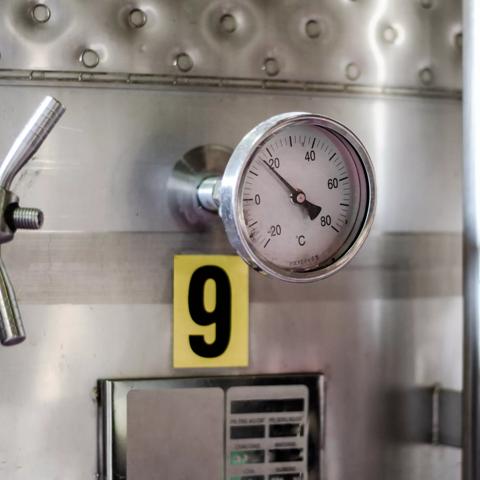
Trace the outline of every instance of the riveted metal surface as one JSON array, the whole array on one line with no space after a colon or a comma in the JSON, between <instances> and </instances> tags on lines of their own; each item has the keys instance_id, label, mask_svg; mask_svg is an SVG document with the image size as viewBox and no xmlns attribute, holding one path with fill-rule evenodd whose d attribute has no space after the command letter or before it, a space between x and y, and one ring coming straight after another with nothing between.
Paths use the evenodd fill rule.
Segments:
<instances>
[{"instance_id":1,"label":"riveted metal surface","mask_svg":"<svg viewBox=\"0 0 480 480\"><path fill-rule=\"evenodd\" d=\"M0 70L79 72L92 70L105 73L126 72L133 75L174 75L210 78L301 81L322 84L374 86L394 88L427 90L432 89L461 90L461 2L457 0L436 0L425 6L420 0L364 0L360 1L316 0L228 0L171 0L167 1L143 0L140 9L129 0L85 0L81 2L62 0L47 0L40 5L29 0L3 0L0 5ZM84 61L85 50L96 59Z\"/></svg>"}]
</instances>

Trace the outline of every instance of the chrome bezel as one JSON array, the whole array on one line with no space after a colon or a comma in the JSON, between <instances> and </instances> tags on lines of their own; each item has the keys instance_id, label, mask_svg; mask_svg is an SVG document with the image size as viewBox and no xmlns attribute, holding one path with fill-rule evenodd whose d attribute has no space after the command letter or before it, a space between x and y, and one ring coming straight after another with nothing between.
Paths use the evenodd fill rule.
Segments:
<instances>
[{"instance_id":1,"label":"chrome bezel","mask_svg":"<svg viewBox=\"0 0 480 480\"><path fill-rule=\"evenodd\" d=\"M303 112L291 112L272 117L259 124L244 136L233 152L230 158L221 181L220 192L220 206L219 210L229 241L243 259L255 269L282 280L299 283L304 282L311 282L328 277L342 268L351 261L366 240L373 222L376 203L376 189L374 169L370 158L366 149L354 133L340 123L327 117ZM354 154L365 175L365 182L367 187L365 209L358 232L350 239L351 243L339 257L332 263L314 270L304 271L292 271L267 263L256 254L242 224L243 216L240 195L245 169L250 163L252 157L265 140L285 127L300 123L304 123L326 129L337 135L347 149Z\"/></svg>"}]
</instances>

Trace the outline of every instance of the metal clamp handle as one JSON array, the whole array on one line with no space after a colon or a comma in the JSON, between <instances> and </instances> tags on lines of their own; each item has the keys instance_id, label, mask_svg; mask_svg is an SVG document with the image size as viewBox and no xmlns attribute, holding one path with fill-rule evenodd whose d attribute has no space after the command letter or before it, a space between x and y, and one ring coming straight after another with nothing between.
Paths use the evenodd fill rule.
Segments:
<instances>
[{"instance_id":1,"label":"metal clamp handle","mask_svg":"<svg viewBox=\"0 0 480 480\"><path fill-rule=\"evenodd\" d=\"M18 172L36 152L66 110L59 101L47 95L23 129L17 137L0 166L0 186L8 190L14 178Z\"/></svg>"},{"instance_id":2,"label":"metal clamp handle","mask_svg":"<svg viewBox=\"0 0 480 480\"><path fill-rule=\"evenodd\" d=\"M9 190L12 182L19 171L34 155L65 111L63 105L53 97L47 96L42 102L28 122L17 137L0 166L0 243L11 241L17 228L32 229L39 229L43 222L43 214L40 210L32 208L21 208L18 204L18 198ZM3 345L15 345L25 340L25 332L13 287L6 271L4 264L0 257L0 340Z\"/></svg>"},{"instance_id":3,"label":"metal clamp handle","mask_svg":"<svg viewBox=\"0 0 480 480\"><path fill-rule=\"evenodd\" d=\"M6 346L15 345L22 342L26 338L24 328L12 283L11 282L6 270L3 260L0 257L0 333L1 343Z\"/></svg>"}]
</instances>

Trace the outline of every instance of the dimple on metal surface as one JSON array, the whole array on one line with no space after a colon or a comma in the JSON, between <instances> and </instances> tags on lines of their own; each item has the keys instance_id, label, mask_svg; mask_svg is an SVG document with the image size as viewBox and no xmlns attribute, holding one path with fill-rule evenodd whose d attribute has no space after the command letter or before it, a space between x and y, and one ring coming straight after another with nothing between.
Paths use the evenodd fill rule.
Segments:
<instances>
[{"instance_id":1,"label":"dimple on metal surface","mask_svg":"<svg viewBox=\"0 0 480 480\"><path fill-rule=\"evenodd\" d=\"M233 33L237 28L237 22L234 16L230 14L225 14L221 17L220 21L221 27L224 32L229 33Z\"/></svg>"},{"instance_id":2,"label":"dimple on metal surface","mask_svg":"<svg viewBox=\"0 0 480 480\"><path fill-rule=\"evenodd\" d=\"M204 0L149 2L140 7L120 2L100 2L93 0L38 3L31 7L17 0L5 0L0 3L0 43L2 47L0 67L3 72L20 70L30 72L25 78L52 79L49 75L32 75L31 71L74 73L74 78L87 79L76 74L86 67L102 74L125 74L149 77L150 84L155 82L151 75L160 76L175 75L214 79L225 88L229 84L220 80L264 80L269 77L272 82L313 82L319 85L348 85L353 82L362 86L382 86L387 94L389 89L419 89L418 65L435 65L435 82L420 81L420 93L424 95L429 89L455 91L461 90L461 4L458 0L360 1L272 0L225 3L214 0ZM345 73L345 65L358 65L354 72ZM89 81L108 81L108 77L92 76ZM280 88L282 84L266 83L260 86Z\"/></svg>"},{"instance_id":3,"label":"dimple on metal surface","mask_svg":"<svg viewBox=\"0 0 480 480\"><path fill-rule=\"evenodd\" d=\"M99 56L97 52L91 49L88 48L83 50L81 54L79 59L83 66L87 68L94 68L99 64L100 60Z\"/></svg>"},{"instance_id":4,"label":"dimple on metal surface","mask_svg":"<svg viewBox=\"0 0 480 480\"><path fill-rule=\"evenodd\" d=\"M178 69L178 70L182 72L186 72L190 71L193 67L193 61L191 57L188 53L183 52L179 54L175 57L174 64Z\"/></svg>"},{"instance_id":5,"label":"dimple on metal surface","mask_svg":"<svg viewBox=\"0 0 480 480\"><path fill-rule=\"evenodd\" d=\"M44 23L48 22L51 16L51 11L49 7L47 5L39 3L33 7L31 11L33 20L37 23Z\"/></svg>"},{"instance_id":6,"label":"dimple on metal surface","mask_svg":"<svg viewBox=\"0 0 480 480\"><path fill-rule=\"evenodd\" d=\"M313 39L320 37L320 36L322 32L321 26L317 20L315 19L310 19L312 20L308 20L305 26L305 29L307 36Z\"/></svg>"},{"instance_id":7,"label":"dimple on metal surface","mask_svg":"<svg viewBox=\"0 0 480 480\"><path fill-rule=\"evenodd\" d=\"M269 76L277 76L280 71L280 67L278 62L276 58L270 57L266 58L262 67L265 73Z\"/></svg>"},{"instance_id":8,"label":"dimple on metal surface","mask_svg":"<svg viewBox=\"0 0 480 480\"><path fill-rule=\"evenodd\" d=\"M128 17L129 23L132 28L140 28L146 25L148 17L144 11L138 8L133 8L130 12Z\"/></svg>"}]
</instances>

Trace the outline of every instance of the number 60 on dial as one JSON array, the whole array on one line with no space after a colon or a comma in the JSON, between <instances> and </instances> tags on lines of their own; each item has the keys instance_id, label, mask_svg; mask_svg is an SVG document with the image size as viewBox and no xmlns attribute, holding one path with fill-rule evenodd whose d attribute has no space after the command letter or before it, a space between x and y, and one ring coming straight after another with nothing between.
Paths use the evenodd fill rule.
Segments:
<instances>
[{"instance_id":1,"label":"number 60 on dial","mask_svg":"<svg viewBox=\"0 0 480 480\"><path fill-rule=\"evenodd\" d=\"M173 342L173 368L218 367L239 367L248 366L248 267L239 257L224 255L176 255L174 259Z\"/></svg>"}]
</instances>

